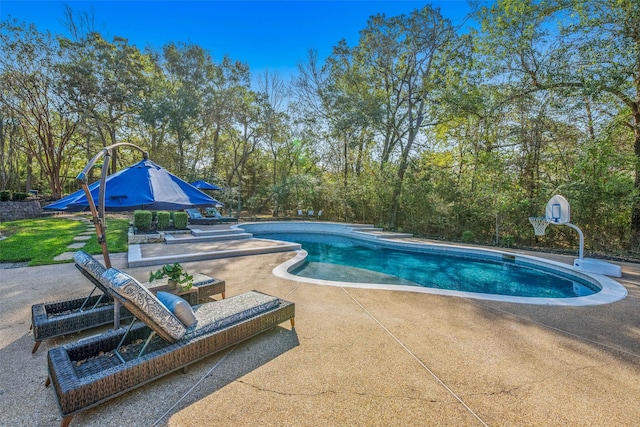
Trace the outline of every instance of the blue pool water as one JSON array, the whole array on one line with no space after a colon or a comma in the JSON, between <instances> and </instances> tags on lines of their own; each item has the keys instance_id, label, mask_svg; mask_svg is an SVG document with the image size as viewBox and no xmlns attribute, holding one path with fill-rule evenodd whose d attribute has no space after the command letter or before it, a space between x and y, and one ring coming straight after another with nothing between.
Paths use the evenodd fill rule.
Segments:
<instances>
[{"instance_id":1,"label":"blue pool water","mask_svg":"<svg viewBox=\"0 0 640 427\"><path fill-rule=\"evenodd\" d=\"M467 292L495 294L522 297L565 298L584 296L597 293L600 289L586 281L576 277L566 277L556 271L539 269L518 264L508 259L502 261L452 254L407 251L388 248L364 241L350 239L342 236L321 234L283 233L262 233L253 235L255 237L300 243L303 249L309 252L305 263L290 273L304 277L334 281L410 285Z\"/></svg>"}]
</instances>

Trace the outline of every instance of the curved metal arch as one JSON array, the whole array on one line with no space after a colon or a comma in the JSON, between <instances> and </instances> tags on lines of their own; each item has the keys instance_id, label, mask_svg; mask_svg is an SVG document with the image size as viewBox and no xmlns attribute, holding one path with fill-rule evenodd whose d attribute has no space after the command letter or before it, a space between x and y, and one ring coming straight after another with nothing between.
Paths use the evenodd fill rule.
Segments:
<instances>
[{"instance_id":1,"label":"curved metal arch","mask_svg":"<svg viewBox=\"0 0 640 427\"><path fill-rule=\"evenodd\" d=\"M105 204L106 182L108 167L104 167L109 164L109 159L115 150L124 146L136 149L143 153L143 160L149 160L148 152L136 145L129 143L117 143L102 149L99 153L95 155L77 176L76 180L83 190L87 199L93 220L97 236L98 242L101 245L103 257L106 268L111 268L111 263L106 238L105 215ZM88 179L87 174L95 165L97 161L104 157L100 180L98 203L97 208L88 186ZM120 328L120 303L114 299L114 329Z\"/></svg>"},{"instance_id":2,"label":"curved metal arch","mask_svg":"<svg viewBox=\"0 0 640 427\"><path fill-rule=\"evenodd\" d=\"M88 188L88 172L94 167L98 160L104 157L104 165L108 164L112 153L120 147L130 147L138 150L143 153L143 157L146 161L149 157L147 152L137 145L129 143L118 143L104 148L94 156L78 175L76 179L86 195L96 231L98 241L102 248L103 257L107 268L111 268L111 264L106 239L106 234L104 221L105 215L105 184L108 168L103 166L101 172L98 202L97 208Z\"/></svg>"}]
</instances>

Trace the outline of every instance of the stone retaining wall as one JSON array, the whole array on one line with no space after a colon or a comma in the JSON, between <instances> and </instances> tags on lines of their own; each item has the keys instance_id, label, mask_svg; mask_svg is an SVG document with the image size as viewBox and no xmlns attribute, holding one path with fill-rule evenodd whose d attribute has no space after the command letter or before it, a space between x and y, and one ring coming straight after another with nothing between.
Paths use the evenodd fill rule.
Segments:
<instances>
[{"instance_id":1,"label":"stone retaining wall","mask_svg":"<svg viewBox=\"0 0 640 427\"><path fill-rule=\"evenodd\" d=\"M34 218L42 216L42 209L38 201L2 201L0 204L0 222Z\"/></svg>"},{"instance_id":2,"label":"stone retaining wall","mask_svg":"<svg viewBox=\"0 0 640 427\"><path fill-rule=\"evenodd\" d=\"M128 243L131 244L161 243L165 242L165 237L164 232L151 233L147 234L135 234L134 229L129 227L128 236Z\"/></svg>"}]
</instances>

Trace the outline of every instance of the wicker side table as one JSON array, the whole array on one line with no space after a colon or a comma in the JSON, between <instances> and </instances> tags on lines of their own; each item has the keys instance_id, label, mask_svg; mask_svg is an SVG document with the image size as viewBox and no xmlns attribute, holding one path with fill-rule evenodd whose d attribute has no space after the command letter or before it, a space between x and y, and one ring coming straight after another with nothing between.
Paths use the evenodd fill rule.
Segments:
<instances>
[{"instance_id":1,"label":"wicker side table","mask_svg":"<svg viewBox=\"0 0 640 427\"><path fill-rule=\"evenodd\" d=\"M202 282L197 285L198 291L198 304L202 304L207 303L213 301L212 296L216 295L221 294L222 299L225 299L225 281L214 278L210 278L210 280Z\"/></svg>"}]
</instances>

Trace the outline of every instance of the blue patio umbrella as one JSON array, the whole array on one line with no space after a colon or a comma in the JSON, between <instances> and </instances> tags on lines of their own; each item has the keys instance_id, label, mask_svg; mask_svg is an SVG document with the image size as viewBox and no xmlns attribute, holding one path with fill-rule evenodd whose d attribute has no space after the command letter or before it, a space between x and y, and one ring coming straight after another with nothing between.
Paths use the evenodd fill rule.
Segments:
<instances>
[{"instance_id":1,"label":"blue patio umbrella","mask_svg":"<svg viewBox=\"0 0 640 427\"><path fill-rule=\"evenodd\" d=\"M156 210L176 210L197 207L204 207L220 205L222 204L218 201L149 160L143 160L105 178L105 197L104 210L113 212L139 209ZM85 192L81 189L70 195L44 207L44 209L76 212L88 209L89 205ZM88 186L95 204L98 205L100 180Z\"/></svg>"},{"instance_id":2,"label":"blue patio umbrella","mask_svg":"<svg viewBox=\"0 0 640 427\"><path fill-rule=\"evenodd\" d=\"M160 210L173 210L197 207L217 206L221 203L147 159L149 154L136 145L128 143L119 143L102 149L85 167L76 179L82 189L44 208L50 210L81 211L89 209L92 214L98 240L101 245L105 266L110 269L111 263L106 240L105 211L123 211L139 209ZM143 152L143 160L107 177L107 168L103 166L100 181L89 185L87 175L100 158L104 158L104 165L109 164L109 159L119 147L129 147ZM120 328L120 303L114 300L114 329Z\"/></svg>"},{"instance_id":3,"label":"blue patio umbrella","mask_svg":"<svg viewBox=\"0 0 640 427\"><path fill-rule=\"evenodd\" d=\"M203 190L221 190L221 188L215 185L202 180L198 180L193 182L190 184L197 188Z\"/></svg>"}]
</instances>

